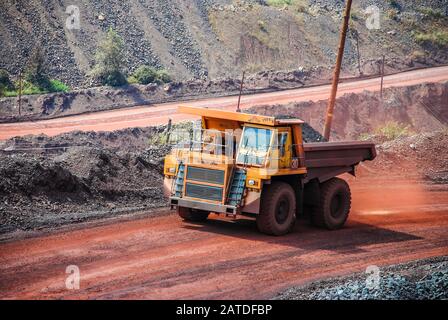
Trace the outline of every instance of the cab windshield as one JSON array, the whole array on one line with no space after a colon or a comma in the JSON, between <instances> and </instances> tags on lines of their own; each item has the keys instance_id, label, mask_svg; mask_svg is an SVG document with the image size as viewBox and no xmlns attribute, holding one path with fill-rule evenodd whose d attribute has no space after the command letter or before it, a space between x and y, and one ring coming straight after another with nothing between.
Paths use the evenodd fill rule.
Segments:
<instances>
[{"instance_id":1,"label":"cab windshield","mask_svg":"<svg viewBox=\"0 0 448 320\"><path fill-rule=\"evenodd\" d=\"M272 135L272 130L263 128L249 127L245 127L242 134L241 143L238 151L237 162L243 164L252 165L256 165L260 166L264 164L270 147Z\"/></svg>"}]
</instances>

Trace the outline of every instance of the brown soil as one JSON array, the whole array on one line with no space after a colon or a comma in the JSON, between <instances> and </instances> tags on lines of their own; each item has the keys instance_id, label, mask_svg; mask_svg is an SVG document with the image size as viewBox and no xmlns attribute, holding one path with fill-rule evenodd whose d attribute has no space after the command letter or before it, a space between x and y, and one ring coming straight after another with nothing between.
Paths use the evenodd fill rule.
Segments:
<instances>
[{"instance_id":1,"label":"brown soil","mask_svg":"<svg viewBox=\"0 0 448 320\"><path fill-rule=\"evenodd\" d=\"M282 237L271 237L258 233L254 221L245 219L227 221L214 217L205 224L184 223L176 215L86 226L82 230L64 231L41 237L0 244L0 297L6 299L131 299L135 298L142 299L246 299L269 298L285 288L323 278L364 271L367 266L374 264L380 266L447 254L448 242L448 200L446 188L423 187L425 194L420 203L409 204L406 200L416 194L420 194L421 189L409 184L387 180L380 184L362 180L352 184L354 207L348 223L344 229L330 232L309 227L303 220L298 223L292 234ZM80 290L67 290L65 286L66 275L65 270L68 265L78 265L81 275ZM397 194L407 194L406 199L382 196L381 190ZM362 206L366 198L374 200L369 207Z\"/></svg>"}]
</instances>

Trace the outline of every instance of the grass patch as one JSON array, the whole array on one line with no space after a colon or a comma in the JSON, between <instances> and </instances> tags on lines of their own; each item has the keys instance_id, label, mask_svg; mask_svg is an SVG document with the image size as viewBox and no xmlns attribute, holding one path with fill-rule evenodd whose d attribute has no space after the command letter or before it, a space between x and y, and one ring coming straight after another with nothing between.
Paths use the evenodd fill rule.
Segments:
<instances>
[{"instance_id":1,"label":"grass patch","mask_svg":"<svg viewBox=\"0 0 448 320\"><path fill-rule=\"evenodd\" d=\"M443 13L440 9L434 9L427 7L422 7L416 10L432 19L440 19L445 17Z\"/></svg>"},{"instance_id":2,"label":"grass patch","mask_svg":"<svg viewBox=\"0 0 448 320\"><path fill-rule=\"evenodd\" d=\"M426 32L416 32L414 33L414 37L417 42L421 44L430 44L435 45L441 47L448 46L448 31L442 30L432 30L434 31Z\"/></svg>"},{"instance_id":3,"label":"grass patch","mask_svg":"<svg viewBox=\"0 0 448 320\"><path fill-rule=\"evenodd\" d=\"M391 122L387 122L384 126L379 127L375 130L375 134L383 137L387 139L388 140L392 140L405 136L409 136L411 133L409 126L393 121L389 121Z\"/></svg>"},{"instance_id":4,"label":"grass patch","mask_svg":"<svg viewBox=\"0 0 448 320\"><path fill-rule=\"evenodd\" d=\"M58 80L50 80L50 87L49 92L68 92L70 91L70 87L62 82Z\"/></svg>"},{"instance_id":5,"label":"grass patch","mask_svg":"<svg viewBox=\"0 0 448 320\"><path fill-rule=\"evenodd\" d=\"M297 1L295 0L267 0L266 2L269 6L280 7L292 5Z\"/></svg>"},{"instance_id":6,"label":"grass patch","mask_svg":"<svg viewBox=\"0 0 448 320\"><path fill-rule=\"evenodd\" d=\"M300 13L306 13L308 8L308 1L302 0L267 0L266 3L268 6L280 8L289 8Z\"/></svg>"},{"instance_id":7,"label":"grass patch","mask_svg":"<svg viewBox=\"0 0 448 320\"><path fill-rule=\"evenodd\" d=\"M364 141L380 141L382 142L394 140L401 137L406 137L411 135L414 133L410 130L409 126L395 121L386 122L383 126L378 127L370 133L361 133L358 138L359 140Z\"/></svg>"},{"instance_id":8,"label":"grass patch","mask_svg":"<svg viewBox=\"0 0 448 320\"><path fill-rule=\"evenodd\" d=\"M23 81L22 86L22 95L29 95L42 94L60 92L70 92L70 87L58 80L50 80L50 85L49 89L44 89L37 86L27 81ZM19 84L20 83L16 82L13 90L5 90L2 95L5 97L15 97L19 95Z\"/></svg>"}]
</instances>

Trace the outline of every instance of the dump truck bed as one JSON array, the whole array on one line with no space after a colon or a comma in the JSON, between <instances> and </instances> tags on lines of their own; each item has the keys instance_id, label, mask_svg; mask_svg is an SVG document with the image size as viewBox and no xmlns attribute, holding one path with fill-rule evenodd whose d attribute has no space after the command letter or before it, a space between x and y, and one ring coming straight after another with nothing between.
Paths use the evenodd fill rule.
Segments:
<instances>
[{"instance_id":1,"label":"dump truck bed","mask_svg":"<svg viewBox=\"0 0 448 320\"><path fill-rule=\"evenodd\" d=\"M343 173L347 173L355 174L355 166L361 162L367 160L373 160L376 156L376 152L374 143L368 142L325 142L321 143L304 143L305 159L305 163L308 173L305 182L307 182L313 179L318 179L321 183L333 177Z\"/></svg>"}]
</instances>

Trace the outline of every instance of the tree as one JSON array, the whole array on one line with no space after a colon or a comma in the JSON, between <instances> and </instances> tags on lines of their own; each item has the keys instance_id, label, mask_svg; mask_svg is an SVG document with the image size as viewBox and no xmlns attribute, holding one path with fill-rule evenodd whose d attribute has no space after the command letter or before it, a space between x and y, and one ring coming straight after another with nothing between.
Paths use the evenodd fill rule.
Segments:
<instances>
[{"instance_id":1,"label":"tree","mask_svg":"<svg viewBox=\"0 0 448 320\"><path fill-rule=\"evenodd\" d=\"M36 46L30 57L27 67L25 71L25 80L41 89L46 90L51 90L51 83L48 74L47 66L45 62L45 58L42 50L40 46Z\"/></svg>"},{"instance_id":2,"label":"tree","mask_svg":"<svg viewBox=\"0 0 448 320\"><path fill-rule=\"evenodd\" d=\"M126 67L124 57L124 43L121 37L111 28L110 28L106 35L106 37L100 44L97 50L95 59L96 63L92 71L92 76L98 80L104 85L119 86L123 85L127 83L124 71Z\"/></svg>"}]
</instances>

